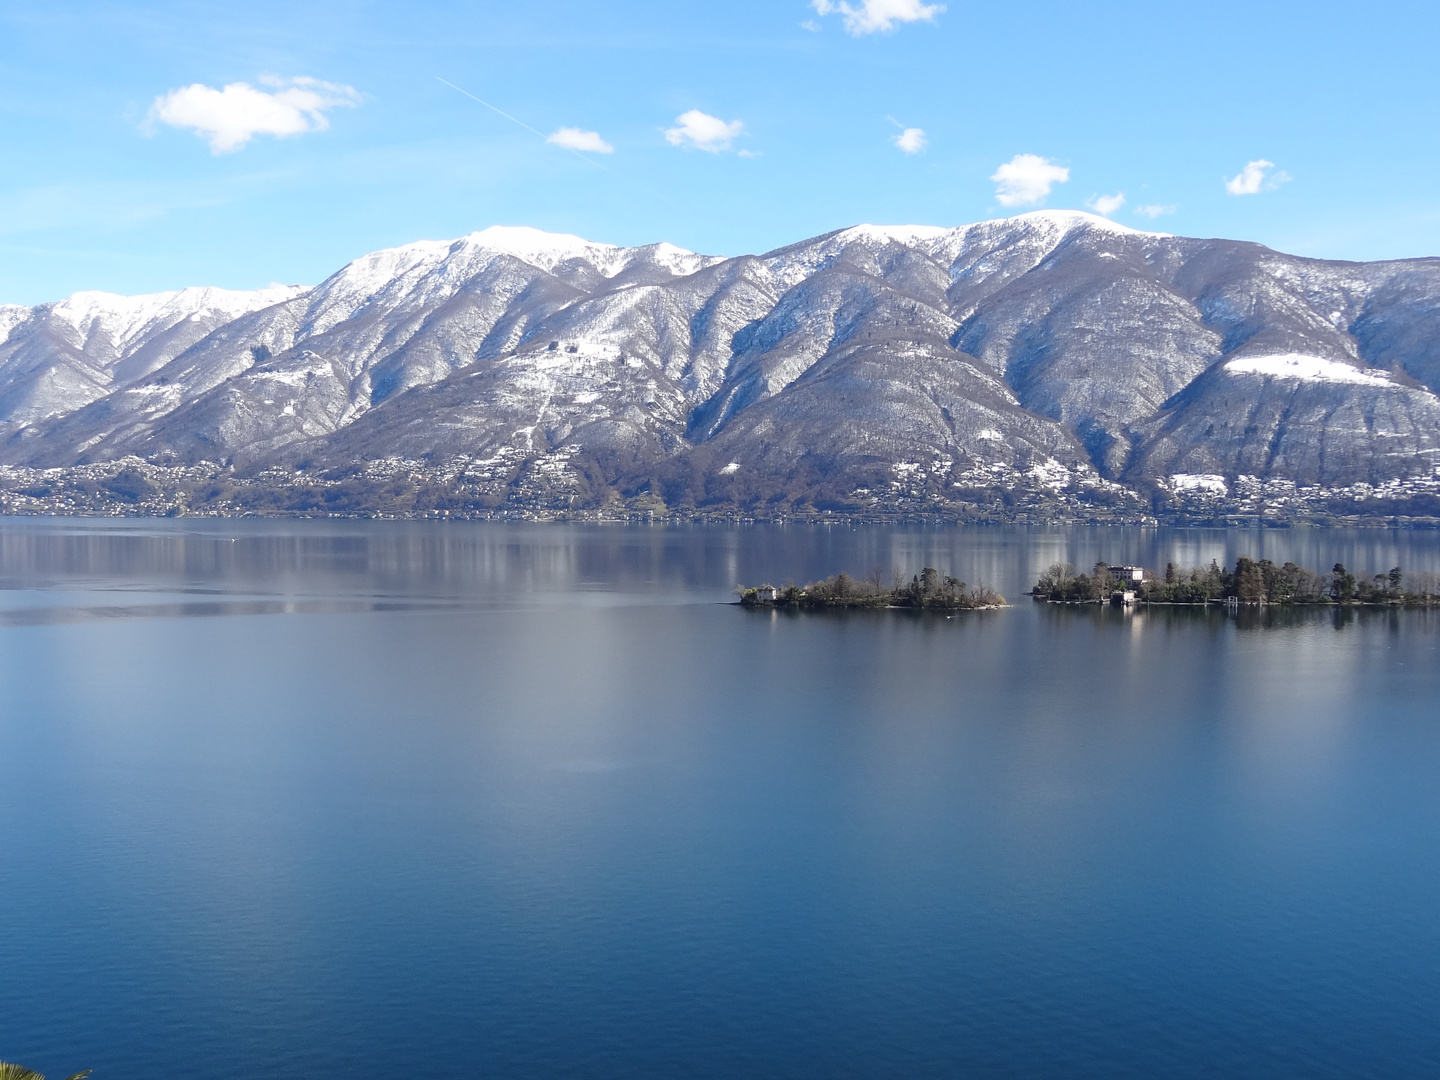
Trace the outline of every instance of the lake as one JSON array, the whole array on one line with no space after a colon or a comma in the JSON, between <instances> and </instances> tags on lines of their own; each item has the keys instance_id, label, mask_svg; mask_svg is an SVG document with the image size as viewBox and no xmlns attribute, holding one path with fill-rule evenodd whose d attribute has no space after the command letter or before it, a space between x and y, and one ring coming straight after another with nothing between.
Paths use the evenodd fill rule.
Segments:
<instances>
[{"instance_id":1,"label":"lake","mask_svg":"<svg viewBox=\"0 0 1440 1080\"><path fill-rule=\"evenodd\" d=\"M58 1076L92 1066L96 1078L340 1078L357 1075L609 1078L830 1077L1434 1077L1440 1060L1440 612L1254 613L1035 606L1022 593L1051 561L1222 564L1240 554L1360 571L1440 570L1440 534L1379 531L581 526L462 523L67 520L0 519L0 1056ZM1005 592L1013 608L953 615L882 612L783 614L728 605L733 586L928 566Z\"/></svg>"}]
</instances>

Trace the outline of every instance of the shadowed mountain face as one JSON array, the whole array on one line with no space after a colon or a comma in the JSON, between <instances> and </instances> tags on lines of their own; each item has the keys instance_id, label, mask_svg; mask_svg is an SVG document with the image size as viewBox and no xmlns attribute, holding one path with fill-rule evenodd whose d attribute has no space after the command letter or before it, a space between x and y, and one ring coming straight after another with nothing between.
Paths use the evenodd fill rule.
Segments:
<instances>
[{"instance_id":1,"label":"shadowed mountain face","mask_svg":"<svg viewBox=\"0 0 1440 1080\"><path fill-rule=\"evenodd\" d=\"M943 461L958 469L1080 467L1140 487L1175 474L1251 475L1327 486L1435 474L1440 457L1440 259L1354 265L1294 258L1251 244L1140 233L1087 214L1044 212L953 229L857 226L758 257L707 258L662 244L628 250L524 229L493 228L452 242L421 243L364 256L316 287L241 294L199 289L136 299L89 294L33 309L0 307L0 463L59 466L137 455L153 462L324 467L383 458L490 461L563 473L579 460L607 485L658 475L741 476L755 490L792 484L799 478Z\"/></svg>"}]
</instances>

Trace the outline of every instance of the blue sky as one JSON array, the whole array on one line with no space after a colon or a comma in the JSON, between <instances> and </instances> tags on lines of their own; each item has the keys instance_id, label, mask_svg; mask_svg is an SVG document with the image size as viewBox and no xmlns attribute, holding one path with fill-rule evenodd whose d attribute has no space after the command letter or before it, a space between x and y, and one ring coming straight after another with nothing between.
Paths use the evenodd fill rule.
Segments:
<instances>
[{"instance_id":1,"label":"blue sky","mask_svg":"<svg viewBox=\"0 0 1440 1080\"><path fill-rule=\"evenodd\" d=\"M139 293L202 283L235 288L319 280L359 253L417 239L457 236L493 224L523 224L628 245L663 239L711 254L758 252L855 222L957 224L1036 208L1102 206L1123 223L1185 234L1253 239L1296 254L1361 259L1440 254L1440 87L1432 74L1440 8L1420 3L994 4L916 0L729 0L725 3L552 1L150 3L8 0L0 8L0 302L34 303L90 288ZM493 104L540 134L507 120L437 80L442 78ZM584 153L545 141L564 127Z\"/></svg>"}]
</instances>

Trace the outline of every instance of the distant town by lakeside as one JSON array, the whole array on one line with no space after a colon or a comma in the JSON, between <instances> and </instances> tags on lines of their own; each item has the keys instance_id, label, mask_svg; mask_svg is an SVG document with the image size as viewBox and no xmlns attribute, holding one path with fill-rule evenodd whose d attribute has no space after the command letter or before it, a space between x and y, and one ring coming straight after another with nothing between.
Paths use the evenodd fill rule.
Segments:
<instances>
[{"instance_id":1,"label":"distant town by lakeside","mask_svg":"<svg viewBox=\"0 0 1440 1080\"><path fill-rule=\"evenodd\" d=\"M1141 566L1096 563L1089 574L1079 573L1071 564L1053 564L1041 574L1030 594L1037 601L1072 604L1089 603L1192 605L1223 603L1238 605L1322 605L1440 607L1440 575L1431 572L1407 573L1399 566L1382 573L1356 574L1337 562L1328 573L1310 570L1288 561L1278 566L1271 560L1240 556L1229 570L1213 560L1208 567L1180 569L1172 562L1158 575Z\"/></svg>"},{"instance_id":2,"label":"distant town by lakeside","mask_svg":"<svg viewBox=\"0 0 1440 1080\"><path fill-rule=\"evenodd\" d=\"M159 464L133 456L66 467L44 468L0 465L0 514L133 517L232 517L646 522L809 522L1007 525L1133 525L1440 528L1440 476L1333 487L1306 486L1279 479L1179 476L1143 490L1103 479L1091 469L1041 471L940 460L824 472L805 467L777 486L740 472L708 478L702 492L684 480L660 477L616 485L574 445L529 458L515 451L414 461L389 457L326 468L243 468L215 463Z\"/></svg>"}]
</instances>

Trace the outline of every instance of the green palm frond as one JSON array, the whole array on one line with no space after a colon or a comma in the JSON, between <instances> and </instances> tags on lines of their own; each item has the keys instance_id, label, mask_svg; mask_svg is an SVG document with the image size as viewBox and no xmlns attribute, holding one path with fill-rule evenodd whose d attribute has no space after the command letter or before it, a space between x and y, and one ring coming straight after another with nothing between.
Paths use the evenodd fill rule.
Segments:
<instances>
[{"instance_id":1,"label":"green palm frond","mask_svg":"<svg viewBox=\"0 0 1440 1080\"><path fill-rule=\"evenodd\" d=\"M42 1074L13 1063L0 1062L0 1080L46 1080ZM66 1080L83 1080L91 1074L92 1070L85 1070L71 1076Z\"/></svg>"}]
</instances>

